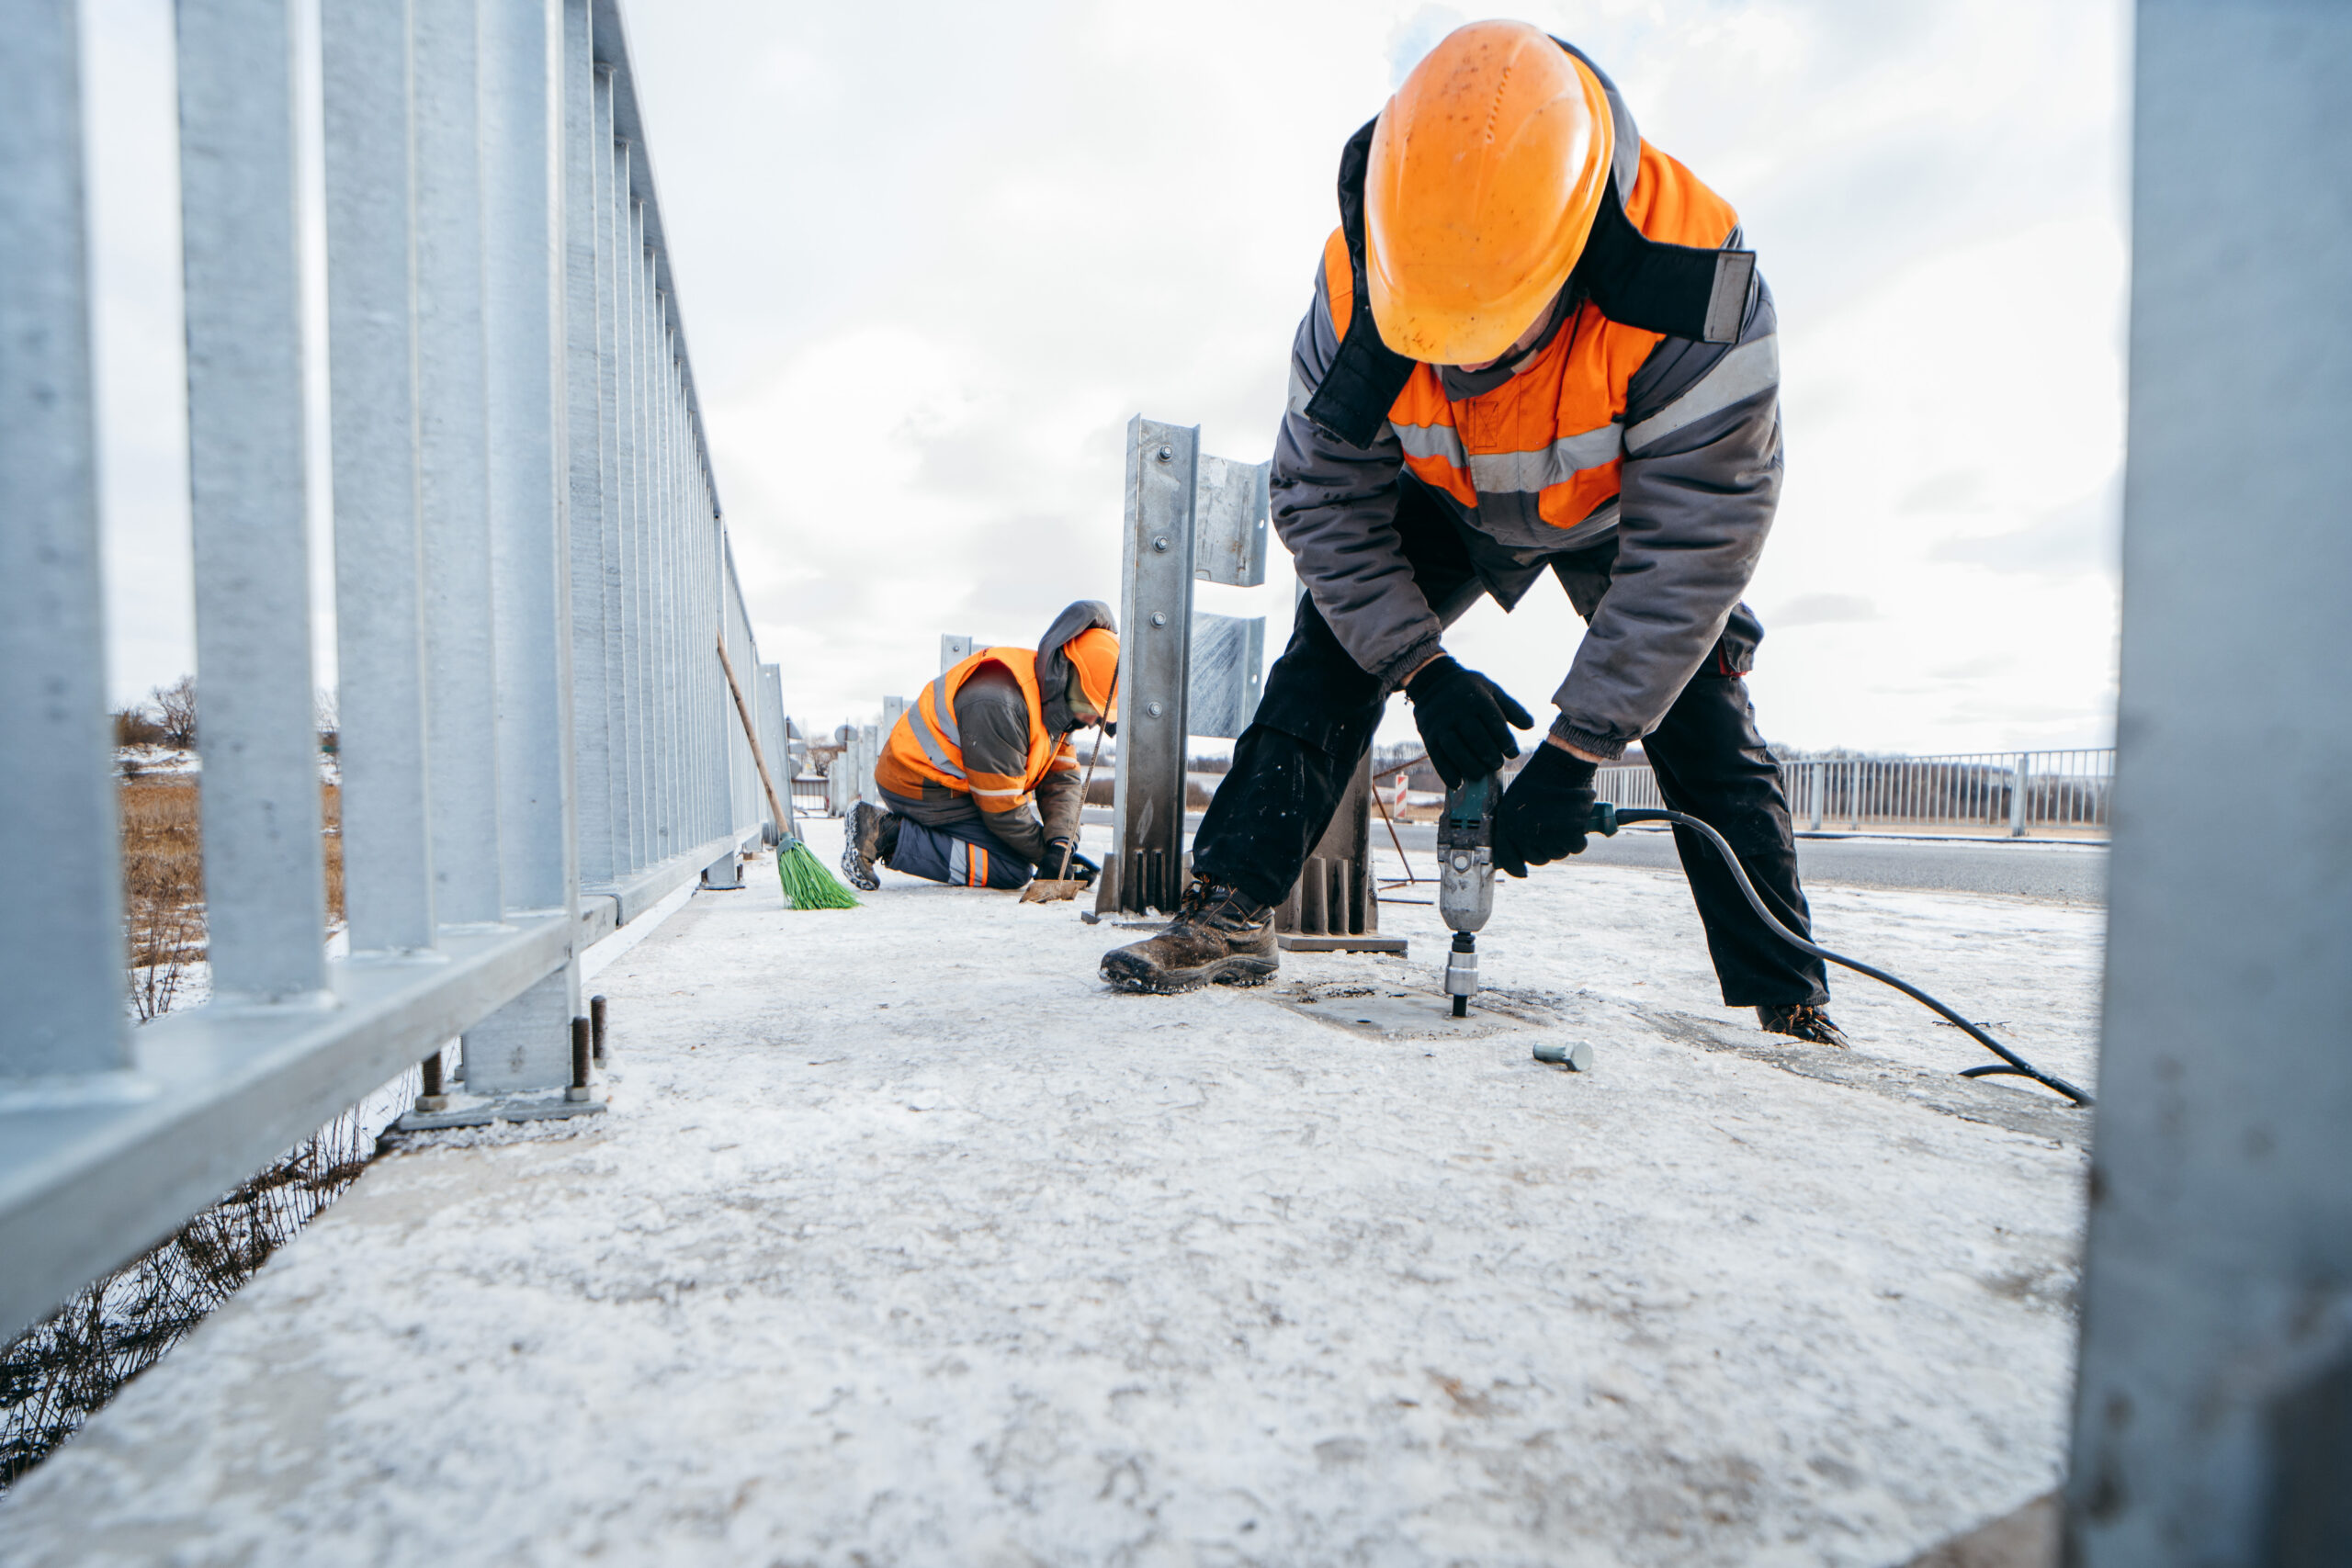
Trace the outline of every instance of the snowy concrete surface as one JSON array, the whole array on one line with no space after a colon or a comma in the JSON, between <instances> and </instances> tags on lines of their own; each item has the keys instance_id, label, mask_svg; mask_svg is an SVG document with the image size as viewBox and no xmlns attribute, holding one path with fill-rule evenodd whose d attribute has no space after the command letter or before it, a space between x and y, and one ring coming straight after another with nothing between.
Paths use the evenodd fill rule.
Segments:
<instances>
[{"instance_id":1,"label":"snowy concrete surface","mask_svg":"<svg viewBox=\"0 0 2352 1568\"><path fill-rule=\"evenodd\" d=\"M586 1123L423 1136L378 1164L228 1306L0 1504L0 1564L1893 1564L2050 1489L2068 1391L2086 1118L2036 1091L1952 1078L1983 1053L1909 1001L1851 976L1836 1006L1857 1050L1781 1049L1717 1002L1686 891L1668 873L1570 865L1502 890L1481 951L1498 1009L1467 1037L1380 1037L1317 1018L1357 997L1433 989L1443 942L1431 908L1391 907L1409 960L1290 954L1275 986L1149 999L1104 991L1095 959L1128 933L1054 907L887 877L860 911L784 912L770 873L741 893L701 895L610 966L614 1112ZM1937 990L2064 1076L2091 1078L2100 913L2026 899L1826 888L1816 899L1823 939ZM1534 1040L1588 1038L1598 1070L1575 1076L1531 1061Z\"/></svg>"}]
</instances>

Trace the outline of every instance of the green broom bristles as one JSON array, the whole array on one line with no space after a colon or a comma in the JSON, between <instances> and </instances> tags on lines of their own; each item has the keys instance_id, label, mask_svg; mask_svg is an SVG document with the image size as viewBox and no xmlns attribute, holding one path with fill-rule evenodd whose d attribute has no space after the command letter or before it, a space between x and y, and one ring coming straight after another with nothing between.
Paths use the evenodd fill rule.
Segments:
<instances>
[{"instance_id":1,"label":"green broom bristles","mask_svg":"<svg viewBox=\"0 0 2352 1568\"><path fill-rule=\"evenodd\" d=\"M795 837L779 845L776 861L784 894L791 908L798 910L859 908L859 900L832 875L804 841Z\"/></svg>"}]
</instances>

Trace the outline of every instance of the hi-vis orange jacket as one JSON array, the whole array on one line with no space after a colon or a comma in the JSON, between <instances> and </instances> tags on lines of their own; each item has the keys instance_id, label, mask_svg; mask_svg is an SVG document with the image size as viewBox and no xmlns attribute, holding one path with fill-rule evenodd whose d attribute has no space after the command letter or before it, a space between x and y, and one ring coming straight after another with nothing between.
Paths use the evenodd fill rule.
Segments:
<instances>
[{"instance_id":1,"label":"hi-vis orange jacket","mask_svg":"<svg viewBox=\"0 0 2352 1568\"><path fill-rule=\"evenodd\" d=\"M1615 755L1656 725L1720 637L1732 671L1746 670L1760 628L1739 604L1776 508L1781 475L1776 317L1730 205L1676 161L1642 140L1614 85L1595 66L1611 105L1616 150L1602 211L1549 333L1518 358L1476 373L1403 359L1382 344L1363 296L1363 184L1372 125L1360 130L1341 156L1339 227L1326 243L1312 304L1294 343L1291 395L1271 475L1273 520L1321 616L1358 664L1391 689L1441 649L1442 620L1416 584L1394 527L1400 483L1417 482L1444 500L1487 589L1508 610L1548 565L1559 570L1589 628L1555 702L1562 713L1553 733L1596 755Z\"/></svg>"},{"instance_id":2,"label":"hi-vis orange jacket","mask_svg":"<svg viewBox=\"0 0 2352 1568\"><path fill-rule=\"evenodd\" d=\"M1076 760L1069 739L1047 729L1035 652L1020 648L994 647L978 650L928 684L893 727L875 766L876 784L899 802L961 796L991 819L1019 813L1025 824L1035 822L1025 810L1052 774L1075 774ZM967 738L957 714L957 697L976 676L996 669L1007 673L1017 685L1026 721L1025 750L1009 725L993 721L987 738ZM991 820L990 826L1016 850L1032 847L1021 841L1041 831L1036 826L1006 830Z\"/></svg>"}]
</instances>

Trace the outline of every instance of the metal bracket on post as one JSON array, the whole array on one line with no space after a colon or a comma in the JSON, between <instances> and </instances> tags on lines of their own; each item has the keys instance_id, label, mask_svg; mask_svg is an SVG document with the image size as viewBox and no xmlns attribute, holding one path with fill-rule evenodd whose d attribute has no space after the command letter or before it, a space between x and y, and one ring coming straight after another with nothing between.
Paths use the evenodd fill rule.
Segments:
<instances>
[{"instance_id":1,"label":"metal bracket on post","mask_svg":"<svg viewBox=\"0 0 2352 1568\"><path fill-rule=\"evenodd\" d=\"M1237 739L1251 721L1261 693L1263 660L1264 618L1227 616L1196 612L1193 615L1186 684L1189 733L1195 736Z\"/></svg>"},{"instance_id":2,"label":"metal bracket on post","mask_svg":"<svg viewBox=\"0 0 2352 1568\"><path fill-rule=\"evenodd\" d=\"M1284 951L1407 953L1407 938L1380 936L1370 842L1372 773L1367 752L1323 836L1307 860L1287 899L1278 909L1275 922L1278 946Z\"/></svg>"},{"instance_id":3,"label":"metal bracket on post","mask_svg":"<svg viewBox=\"0 0 2352 1568\"><path fill-rule=\"evenodd\" d=\"M965 634L942 634L940 640L940 672L943 676L956 664L972 655L979 646L974 637Z\"/></svg>"}]
</instances>

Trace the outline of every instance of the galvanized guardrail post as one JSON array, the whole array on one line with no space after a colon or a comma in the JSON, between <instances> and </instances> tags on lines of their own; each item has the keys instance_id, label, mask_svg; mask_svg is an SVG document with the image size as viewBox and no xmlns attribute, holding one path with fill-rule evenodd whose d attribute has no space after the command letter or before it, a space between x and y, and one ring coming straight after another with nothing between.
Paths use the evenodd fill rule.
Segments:
<instances>
[{"instance_id":1,"label":"galvanized guardrail post","mask_svg":"<svg viewBox=\"0 0 2352 1568\"><path fill-rule=\"evenodd\" d=\"M1255 712L1262 677L1264 618L1205 615L1193 610L1195 580L1238 587L1262 584L1268 537L1267 465L1240 464L1198 452L1198 429L1170 425L1136 416L1129 424L1121 608L1120 728L1112 845L1097 891L1098 911L1173 909L1188 880L1185 819L1189 740L1194 735L1237 738Z\"/></svg>"},{"instance_id":2,"label":"galvanized guardrail post","mask_svg":"<svg viewBox=\"0 0 2352 1568\"><path fill-rule=\"evenodd\" d=\"M2352 972L2352 855L2344 818L2352 722L2341 679L2345 586L2352 578L2341 455L2352 412L2352 319L2343 302L2352 227L2352 139L2343 134L2346 81L2352 76L2352 7L2148 0L2138 7L2134 44L2128 426L2122 537L2118 792L2064 1558L2074 1568L2314 1567L2352 1562L2352 1055L2346 1048L2345 977ZM2267 789L2256 802L2216 797L2211 756L2216 725L2263 746ZM2233 548L2211 547L2214 517L2247 518L2257 535Z\"/></svg>"},{"instance_id":3,"label":"galvanized guardrail post","mask_svg":"<svg viewBox=\"0 0 2352 1568\"><path fill-rule=\"evenodd\" d=\"M1131 419L1127 434L1121 623L1119 766L1114 786L1113 846L1098 892L1098 908L1173 909L1186 882L1183 824L1188 703L1187 650L1193 583L1193 525L1199 464L1198 428L1170 425L1137 415Z\"/></svg>"}]
</instances>

